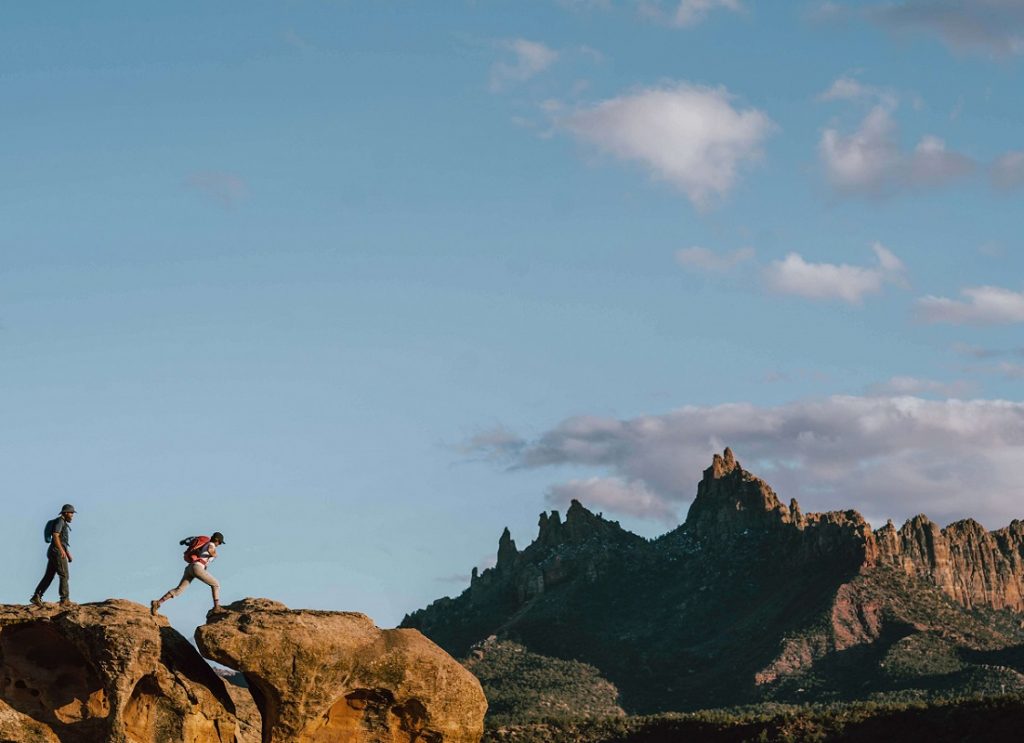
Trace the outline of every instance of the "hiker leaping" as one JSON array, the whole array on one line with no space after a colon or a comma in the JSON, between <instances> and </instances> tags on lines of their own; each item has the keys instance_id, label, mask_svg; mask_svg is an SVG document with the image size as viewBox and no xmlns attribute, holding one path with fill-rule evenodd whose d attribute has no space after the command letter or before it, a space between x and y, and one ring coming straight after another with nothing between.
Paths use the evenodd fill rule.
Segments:
<instances>
[{"instance_id":1,"label":"hiker leaping","mask_svg":"<svg viewBox=\"0 0 1024 743\"><path fill-rule=\"evenodd\" d=\"M184 560L188 563L178 586L170 590L159 599L151 601L151 613L155 615L162 603L181 594L189 585L193 579L197 579L211 587L214 612L220 611L219 590L220 586L218 581L207 570L208 563L217 557L217 547L225 543L223 535L219 532L215 532L210 536L195 536L181 540L180 544L185 545Z\"/></svg>"}]
</instances>

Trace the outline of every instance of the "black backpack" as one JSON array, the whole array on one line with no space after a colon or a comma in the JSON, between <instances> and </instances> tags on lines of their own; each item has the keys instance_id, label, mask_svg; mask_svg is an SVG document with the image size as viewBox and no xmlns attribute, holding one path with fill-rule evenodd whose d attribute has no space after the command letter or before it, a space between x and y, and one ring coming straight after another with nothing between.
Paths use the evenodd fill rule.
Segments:
<instances>
[{"instance_id":1,"label":"black backpack","mask_svg":"<svg viewBox=\"0 0 1024 743\"><path fill-rule=\"evenodd\" d=\"M63 517L59 516L46 522L44 529L44 541L47 543L51 543L53 533L58 531L59 523Z\"/></svg>"}]
</instances>

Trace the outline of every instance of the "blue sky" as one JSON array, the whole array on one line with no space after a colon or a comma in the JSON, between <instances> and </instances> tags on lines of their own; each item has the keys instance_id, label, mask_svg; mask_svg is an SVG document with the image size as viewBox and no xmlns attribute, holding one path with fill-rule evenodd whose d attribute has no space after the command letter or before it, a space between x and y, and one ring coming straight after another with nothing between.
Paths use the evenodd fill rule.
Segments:
<instances>
[{"instance_id":1,"label":"blue sky","mask_svg":"<svg viewBox=\"0 0 1024 743\"><path fill-rule=\"evenodd\" d=\"M1024 184L1024 2L768 3L753 0L371 3L295 2L4 4L0 26L0 475L1 537L9 552L0 601L24 602L44 567L40 527L66 499L76 503L73 597L150 599L175 584L181 567L178 538L219 528L228 542L214 568L227 600L261 594L298 606L367 611L382 625L464 585L471 566L488 564L503 526L523 545L533 538L537 513L576 498L650 537L679 524L712 452L730 444L742 462L808 510L857 507L873 522L926 512L942 524L971 515L993 529L1024 515L1024 256L1020 218ZM165 607L177 627L200 623L209 596L198 586Z\"/></svg>"}]
</instances>

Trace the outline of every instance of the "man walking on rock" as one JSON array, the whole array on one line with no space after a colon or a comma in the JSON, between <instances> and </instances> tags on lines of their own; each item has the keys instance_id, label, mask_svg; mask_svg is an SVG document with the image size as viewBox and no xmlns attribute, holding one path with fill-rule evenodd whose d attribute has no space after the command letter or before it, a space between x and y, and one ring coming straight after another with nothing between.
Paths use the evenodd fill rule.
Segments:
<instances>
[{"instance_id":1,"label":"man walking on rock","mask_svg":"<svg viewBox=\"0 0 1024 743\"><path fill-rule=\"evenodd\" d=\"M47 523L44 536L50 544L47 553L47 566L43 577L29 601L36 606L43 606L42 597L51 584L55 576L59 576L59 587L60 605L70 607L69 586L69 563L73 561L69 546L71 528L70 524L76 512L73 505L65 503L59 516Z\"/></svg>"},{"instance_id":2,"label":"man walking on rock","mask_svg":"<svg viewBox=\"0 0 1024 743\"><path fill-rule=\"evenodd\" d=\"M193 579L197 579L211 587L214 612L221 611L219 597L220 584L207 570L208 563L217 557L217 547L225 543L222 533L214 532L211 537L203 536L191 537L181 540L180 544L187 545L183 557L188 564L184 571L182 578L178 586L170 590L159 599L151 601L151 614L156 615L161 604L181 594L189 585Z\"/></svg>"}]
</instances>

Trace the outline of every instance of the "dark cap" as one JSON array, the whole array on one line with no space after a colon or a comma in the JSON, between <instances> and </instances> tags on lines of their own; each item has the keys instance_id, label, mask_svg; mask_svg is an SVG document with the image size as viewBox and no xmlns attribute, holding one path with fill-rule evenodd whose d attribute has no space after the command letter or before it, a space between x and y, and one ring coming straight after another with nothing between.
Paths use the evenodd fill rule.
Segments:
<instances>
[{"instance_id":1,"label":"dark cap","mask_svg":"<svg viewBox=\"0 0 1024 743\"><path fill-rule=\"evenodd\" d=\"M215 540L222 544L226 544L224 537L222 533L216 530L211 537L211 541Z\"/></svg>"},{"instance_id":2,"label":"dark cap","mask_svg":"<svg viewBox=\"0 0 1024 743\"><path fill-rule=\"evenodd\" d=\"M61 513L76 513L74 506L70 504L64 504L61 510Z\"/></svg>"}]
</instances>

